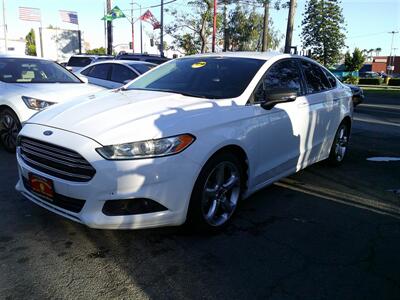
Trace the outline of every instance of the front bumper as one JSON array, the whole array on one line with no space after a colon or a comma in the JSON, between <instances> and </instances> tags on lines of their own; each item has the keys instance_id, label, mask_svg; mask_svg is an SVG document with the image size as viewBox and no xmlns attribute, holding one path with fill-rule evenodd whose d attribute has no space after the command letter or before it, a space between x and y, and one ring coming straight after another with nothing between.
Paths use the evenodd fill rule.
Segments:
<instances>
[{"instance_id":1,"label":"front bumper","mask_svg":"<svg viewBox=\"0 0 400 300\"><path fill-rule=\"evenodd\" d=\"M188 206L195 181L201 167L190 159L188 151L172 156L162 158L119 161L104 160L95 150L100 144L93 140L75 133L35 124L26 124L22 130L20 135L50 143L73 150L81 154L96 170L94 177L89 182L73 182L55 177L34 169L25 163L17 150L17 159L19 167L19 180L15 188L24 196L33 202L55 213L93 228L112 229L132 229L152 227L180 225L185 222ZM40 197L28 190L24 184L24 178L28 178L30 172L52 180L55 193L71 198L85 200L83 207L78 213L65 209ZM152 213L117 216L107 216L102 211L105 201L110 200L131 199L133 198L147 198L155 201L166 207L168 210ZM53 134L47 137L42 134L46 130L52 130Z\"/></svg>"}]
</instances>

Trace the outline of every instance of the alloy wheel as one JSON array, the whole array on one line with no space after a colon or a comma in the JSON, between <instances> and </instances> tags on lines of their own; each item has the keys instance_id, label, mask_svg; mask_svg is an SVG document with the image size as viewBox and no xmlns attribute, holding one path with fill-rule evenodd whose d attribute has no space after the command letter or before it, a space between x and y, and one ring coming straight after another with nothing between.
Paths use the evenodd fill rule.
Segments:
<instances>
[{"instance_id":1,"label":"alloy wheel","mask_svg":"<svg viewBox=\"0 0 400 300\"><path fill-rule=\"evenodd\" d=\"M203 189L202 204L202 211L205 221L210 225L216 227L221 226L229 220L236 208L240 195L241 186L240 173L239 169L232 162L224 161L215 166L209 174Z\"/></svg>"}]
</instances>

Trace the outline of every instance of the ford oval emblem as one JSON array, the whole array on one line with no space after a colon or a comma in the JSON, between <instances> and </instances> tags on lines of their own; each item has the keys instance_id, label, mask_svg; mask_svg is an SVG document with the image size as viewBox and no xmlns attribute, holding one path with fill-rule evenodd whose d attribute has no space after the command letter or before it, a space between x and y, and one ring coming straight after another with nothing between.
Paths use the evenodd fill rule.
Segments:
<instances>
[{"instance_id":1,"label":"ford oval emblem","mask_svg":"<svg viewBox=\"0 0 400 300\"><path fill-rule=\"evenodd\" d=\"M53 134L53 132L49 130L45 131L42 133L46 136L49 136Z\"/></svg>"}]
</instances>

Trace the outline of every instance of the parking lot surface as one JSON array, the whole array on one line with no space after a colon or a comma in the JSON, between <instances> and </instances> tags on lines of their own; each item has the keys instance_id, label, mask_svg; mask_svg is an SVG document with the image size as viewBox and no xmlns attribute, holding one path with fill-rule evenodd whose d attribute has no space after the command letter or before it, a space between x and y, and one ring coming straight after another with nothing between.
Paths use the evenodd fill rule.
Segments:
<instances>
[{"instance_id":1,"label":"parking lot surface","mask_svg":"<svg viewBox=\"0 0 400 300\"><path fill-rule=\"evenodd\" d=\"M135 231L106 231L90 229L49 212L24 199L13 190L18 176L15 157L0 148L0 299L9 299L400 299L400 161L367 161L372 157L400 157L400 94L367 93L366 103L356 108L352 137L348 155L343 165L335 168L319 163L262 190L242 203L232 223L218 235L201 235L188 232L181 228L165 228Z\"/></svg>"}]
</instances>

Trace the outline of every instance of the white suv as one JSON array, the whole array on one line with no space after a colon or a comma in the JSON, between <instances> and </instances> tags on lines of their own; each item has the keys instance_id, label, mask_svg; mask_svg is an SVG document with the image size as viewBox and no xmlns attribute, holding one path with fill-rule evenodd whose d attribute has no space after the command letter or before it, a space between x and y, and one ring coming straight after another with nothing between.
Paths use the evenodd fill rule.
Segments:
<instances>
[{"instance_id":1,"label":"white suv","mask_svg":"<svg viewBox=\"0 0 400 300\"><path fill-rule=\"evenodd\" d=\"M330 72L315 62L304 57L271 53L225 53L192 56L170 61L148 72L121 89L93 99L80 99L48 109L29 120L20 133L18 145L19 182L16 187L26 198L58 214L94 228L128 229L182 224L186 221L204 229L218 229L230 220L240 200L281 178L300 170L311 164L327 159L336 164L342 162L346 152L352 119L351 91L337 80Z\"/></svg>"}]
</instances>

